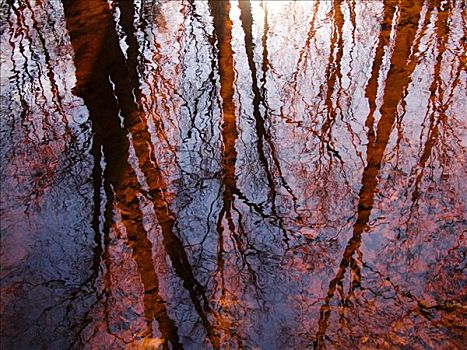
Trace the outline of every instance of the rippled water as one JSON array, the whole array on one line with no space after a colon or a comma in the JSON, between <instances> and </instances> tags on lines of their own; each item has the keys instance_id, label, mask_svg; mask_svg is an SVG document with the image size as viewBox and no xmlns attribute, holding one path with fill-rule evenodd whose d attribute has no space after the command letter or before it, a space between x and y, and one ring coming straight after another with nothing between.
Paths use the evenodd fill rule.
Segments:
<instances>
[{"instance_id":1,"label":"rippled water","mask_svg":"<svg viewBox=\"0 0 467 350\"><path fill-rule=\"evenodd\" d=\"M466 215L466 9L464 1L367 1L253 2L125 0L9 0L1 6L1 303L2 349L462 349L467 343Z\"/></svg>"}]
</instances>

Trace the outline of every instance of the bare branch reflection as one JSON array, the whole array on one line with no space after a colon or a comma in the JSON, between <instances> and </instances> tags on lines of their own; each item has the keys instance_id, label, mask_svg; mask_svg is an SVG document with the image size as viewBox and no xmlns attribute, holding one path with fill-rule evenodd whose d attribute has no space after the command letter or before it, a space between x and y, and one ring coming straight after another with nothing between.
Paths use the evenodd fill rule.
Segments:
<instances>
[{"instance_id":1,"label":"bare branch reflection","mask_svg":"<svg viewBox=\"0 0 467 350\"><path fill-rule=\"evenodd\" d=\"M465 342L465 273L466 133L465 4L455 0L293 1L9 0L0 5L1 73L0 78L1 232L1 341L5 349L328 349L462 349Z\"/></svg>"}]
</instances>

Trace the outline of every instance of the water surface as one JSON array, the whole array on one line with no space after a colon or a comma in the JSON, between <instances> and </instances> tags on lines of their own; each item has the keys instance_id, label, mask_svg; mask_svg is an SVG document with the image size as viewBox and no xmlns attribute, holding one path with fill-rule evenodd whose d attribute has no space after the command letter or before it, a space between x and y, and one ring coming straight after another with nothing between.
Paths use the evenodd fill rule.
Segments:
<instances>
[{"instance_id":1,"label":"water surface","mask_svg":"<svg viewBox=\"0 0 467 350\"><path fill-rule=\"evenodd\" d=\"M466 9L463 1L274 1L10 0L1 5L1 279L2 349L463 349L466 344L466 153Z\"/></svg>"}]
</instances>

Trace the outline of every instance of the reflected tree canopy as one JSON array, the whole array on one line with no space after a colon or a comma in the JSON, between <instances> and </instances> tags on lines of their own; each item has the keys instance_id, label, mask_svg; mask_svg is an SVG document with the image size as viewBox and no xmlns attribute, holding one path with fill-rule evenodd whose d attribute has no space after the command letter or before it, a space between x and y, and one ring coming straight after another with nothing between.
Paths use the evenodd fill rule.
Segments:
<instances>
[{"instance_id":1,"label":"reflected tree canopy","mask_svg":"<svg viewBox=\"0 0 467 350\"><path fill-rule=\"evenodd\" d=\"M453 0L305 1L8 0L0 5L1 65L1 313L2 347L14 349L462 349L466 342L465 213L466 130L465 3Z\"/></svg>"}]
</instances>

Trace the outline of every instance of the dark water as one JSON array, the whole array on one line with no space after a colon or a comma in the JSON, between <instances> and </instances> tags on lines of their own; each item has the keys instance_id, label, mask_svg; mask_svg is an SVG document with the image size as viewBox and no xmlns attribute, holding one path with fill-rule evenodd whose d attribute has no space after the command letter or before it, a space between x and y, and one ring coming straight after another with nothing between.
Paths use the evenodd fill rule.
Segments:
<instances>
[{"instance_id":1,"label":"dark water","mask_svg":"<svg viewBox=\"0 0 467 350\"><path fill-rule=\"evenodd\" d=\"M1 5L1 305L2 349L465 349L467 342L466 215L466 9L464 1L417 1L211 2L128 0L9 0Z\"/></svg>"}]
</instances>

